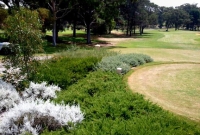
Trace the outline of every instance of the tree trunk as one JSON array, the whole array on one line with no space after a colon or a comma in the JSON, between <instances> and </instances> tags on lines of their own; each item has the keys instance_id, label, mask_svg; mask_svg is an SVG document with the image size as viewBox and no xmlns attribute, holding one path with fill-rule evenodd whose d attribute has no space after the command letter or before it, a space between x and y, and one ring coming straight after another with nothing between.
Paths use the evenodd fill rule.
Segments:
<instances>
[{"instance_id":1,"label":"tree trunk","mask_svg":"<svg viewBox=\"0 0 200 135\"><path fill-rule=\"evenodd\" d=\"M167 27L167 30L165 31L168 31L169 26L165 26Z\"/></svg>"},{"instance_id":2,"label":"tree trunk","mask_svg":"<svg viewBox=\"0 0 200 135\"><path fill-rule=\"evenodd\" d=\"M56 26L56 45L58 40L59 27L60 26Z\"/></svg>"},{"instance_id":3,"label":"tree trunk","mask_svg":"<svg viewBox=\"0 0 200 135\"><path fill-rule=\"evenodd\" d=\"M56 24L57 26L56 21L57 21L56 12L56 4L54 1L52 4L53 17L54 21L53 19L53 26L52 35L53 41L52 39L53 43L53 46L56 46Z\"/></svg>"},{"instance_id":4,"label":"tree trunk","mask_svg":"<svg viewBox=\"0 0 200 135\"><path fill-rule=\"evenodd\" d=\"M90 24L87 24L87 44L91 44L91 40L90 31Z\"/></svg>"},{"instance_id":5,"label":"tree trunk","mask_svg":"<svg viewBox=\"0 0 200 135\"><path fill-rule=\"evenodd\" d=\"M143 35L144 31L145 26L142 26L142 32L141 32Z\"/></svg>"},{"instance_id":6,"label":"tree trunk","mask_svg":"<svg viewBox=\"0 0 200 135\"><path fill-rule=\"evenodd\" d=\"M56 46L56 20L54 20L53 27L52 35L53 41L53 46Z\"/></svg>"},{"instance_id":7,"label":"tree trunk","mask_svg":"<svg viewBox=\"0 0 200 135\"><path fill-rule=\"evenodd\" d=\"M126 36L128 36L129 28L129 20L128 18L127 27Z\"/></svg>"},{"instance_id":8,"label":"tree trunk","mask_svg":"<svg viewBox=\"0 0 200 135\"><path fill-rule=\"evenodd\" d=\"M140 26L140 35L142 35L142 26Z\"/></svg>"},{"instance_id":9,"label":"tree trunk","mask_svg":"<svg viewBox=\"0 0 200 135\"><path fill-rule=\"evenodd\" d=\"M73 25L73 37L76 37L76 32L77 20L77 16L76 5L75 8L74 18Z\"/></svg>"},{"instance_id":10,"label":"tree trunk","mask_svg":"<svg viewBox=\"0 0 200 135\"><path fill-rule=\"evenodd\" d=\"M73 24L73 37L76 37L76 21L74 21Z\"/></svg>"},{"instance_id":11,"label":"tree trunk","mask_svg":"<svg viewBox=\"0 0 200 135\"><path fill-rule=\"evenodd\" d=\"M129 36L132 36L132 24L133 24L131 19L130 25Z\"/></svg>"},{"instance_id":12,"label":"tree trunk","mask_svg":"<svg viewBox=\"0 0 200 135\"><path fill-rule=\"evenodd\" d=\"M112 28L111 30L111 26L109 26L109 30L108 34L111 34Z\"/></svg>"}]
</instances>

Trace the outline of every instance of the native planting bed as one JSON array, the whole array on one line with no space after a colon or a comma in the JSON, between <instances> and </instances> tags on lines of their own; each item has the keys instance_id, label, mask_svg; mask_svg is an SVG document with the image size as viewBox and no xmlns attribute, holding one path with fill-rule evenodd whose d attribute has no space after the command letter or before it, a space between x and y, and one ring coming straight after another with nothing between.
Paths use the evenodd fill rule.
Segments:
<instances>
[{"instance_id":1,"label":"native planting bed","mask_svg":"<svg viewBox=\"0 0 200 135\"><path fill-rule=\"evenodd\" d=\"M189 120L184 117L180 117L165 110L151 101L145 99L140 93L142 87L147 90L151 90L154 92L153 96L157 95L168 95L170 98L179 93L174 93L174 90L179 89L184 97L189 99L193 95L198 94L198 90L192 92L186 89L189 87L180 81L183 77L185 82L192 85L194 90L198 85L193 85L198 83L198 76L196 82L192 81L194 75L198 74L199 70L195 65L197 60L190 62L195 64L187 64L188 69L175 64L173 69L175 73L171 74L166 74L171 72L171 68L168 64L173 62L167 61L153 62L153 59L148 55L141 53L134 48L136 53L130 50L124 54L110 51L101 48L95 49L81 49L73 47L68 50L55 54L51 59L43 61L39 64L37 73L29 79L30 85L24 90L18 91L10 84L0 81L1 90L0 93L0 134L44 134L42 135L74 134L79 135L98 134L134 134L138 135L145 134L151 135L160 134L167 135L176 134L185 135L192 134L196 135L200 134L199 123ZM149 70L149 73L139 73L140 69L144 69L145 72ZM122 68L121 74L116 72L116 68ZM163 84L170 84L168 88L163 89ZM172 98L171 105L175 103L177 98ZM159 72L155 72L160 67L165 69ZM177 104L184 105L181 98ZM129 78L129 86L127 84L127 77L133 73ZM196 95L194 100L199 101L199 97ZM163 92L155 89L155 85L159 89L163 90ZM174 79L173 85L168 81ZM135 72L130 71L134 66ZM170 62L166 65L159 65L165 63ZM181 83L180 88L176 83ZM156 35L156 41L160 35ZM197 109L197 118L199 116ZM157 57L153 56L157 61ZM140 81L142 77L144 81ZM153 73L158 73L157 76ZM193 102L191 100L185 100ZM130 87L133 91L128 88Z\"/></svg>"},{"instance_id":2,"label":"native planting bed","mask_svg":"<svg viewBox=\"0 0 200 135\"><path fill-rule=\"evenodd\" d=\"M200 132L198 127L192 122L187 122L182 118L177 117L154 104L144 99L142 95L132 93L128 88L124 79L124 75L116 73L116 68L119 67L118 63L122 63L128 67L138 66L153 61L149 56L141 54L128 54L124 55L116 53L109 52L99 49L101 50L78 50L66 52L67 57L63 54L57 55L50 60L42 62L38 74L31 80L39 83L31 83L29 87L22 92L18 92L11 86L2 82L3 93L7 92L9 96L7 99L2 96L1 101L5 102L2 106L1 112L2 110L0 129L1 133L10 134L15 131L18 135L20 133L43 134L78 134L82 135L95 134L168 134L199 134ZM107 70L98 65L108 65L111 63L114 70ZM7 106L3 106L6 102L7 104ZM133 65L133 62L138 63ZM112 63L110 61L116 61Z\"/></svg>"}]
</instances>

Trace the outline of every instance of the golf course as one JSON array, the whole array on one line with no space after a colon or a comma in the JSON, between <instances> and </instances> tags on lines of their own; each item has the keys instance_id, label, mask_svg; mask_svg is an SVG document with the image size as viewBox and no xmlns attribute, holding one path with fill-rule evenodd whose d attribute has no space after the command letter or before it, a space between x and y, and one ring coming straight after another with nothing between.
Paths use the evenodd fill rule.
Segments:
<instances>
[{"instance_id":1,"label":"golf course","mask_svg":"<svg viewBox=\"0 0 200 135\"><path fill-rule=\"evenodd\" d=\"M186 31L182 30L178 31L174 31L172 28L169 32L162 30L146 30L146 33L142 36L137 36L134 38L127 38L117 42L114 37L105 39L106 40L111 42L114 41L115 47L111 49L111 50L123 53L141 53L146 54L150 56L154 59L154 62L140 67L134 68L127 81L129 86L133 92L136 92L144 95L148 99L152 101L165 109L188 118L200 122L200 33L192 31Z\"/></svg>"}]
</instances>

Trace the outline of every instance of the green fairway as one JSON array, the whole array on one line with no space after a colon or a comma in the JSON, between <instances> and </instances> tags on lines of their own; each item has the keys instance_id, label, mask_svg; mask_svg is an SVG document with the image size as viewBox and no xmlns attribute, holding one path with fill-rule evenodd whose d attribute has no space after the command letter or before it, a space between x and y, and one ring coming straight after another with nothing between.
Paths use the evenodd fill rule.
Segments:
<instances>
[{"instance_id":1,"label":"green fairway","mask_svg":"<svg viewBox=\"0 0 200 135\"><path fill-rule=\"evenodd\" d=\"M123 41L117 43L115 47L111 49L111 50L123 53L142 53L147 54L154 58L155 61L164 62L196 62L200 63L200 52L199 54L200 48L200 35L198 35L198 32L190 31L176 31L172 30L168 32L166 32L163 30L147 30L145 31L149 34L145 34L139 38L137 37L133 39L134 38L128 38L127 40Z\"/></svg>"},{"instance_id":2,"label":"green fairway","mask_svg":"<svg viewBox=\"0 0 200 135\"><path fill-rule=\"evenodd\" d=\"M130 40L119 42L117 46L119 47L128 48L156 48L175 49L188 49L193 50L200 49L200 45L199 34L198 36L197 32L187 31L176 31L172 30L168 32L161 30L146 30L144 34L141 36L136 36L130 43Z\"/></svg>"}]
</instances>

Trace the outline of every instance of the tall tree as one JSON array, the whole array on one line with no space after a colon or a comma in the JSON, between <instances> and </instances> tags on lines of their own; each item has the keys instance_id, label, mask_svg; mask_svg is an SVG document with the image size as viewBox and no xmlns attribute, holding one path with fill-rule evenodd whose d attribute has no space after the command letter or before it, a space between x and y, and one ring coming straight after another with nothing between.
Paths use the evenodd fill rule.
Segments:
<instances>
[{"instance_id":1,"label":"tall tree","mask_svg":"<svg viewBox=\"0 0 200 135\"><path fill-rule=\"evenodd\" d=\"M23 0L24 4L22 5L26 5L31 9L40 9L37 11L41 14L39 15L45 14L47 15L48 10L44 10L44 8L49 9L51 14L51 20L50 18L44 23L47 23L49 26L50 19L52 22L52 36L53 46L56 46L57 42L58 35L61 19L68 14L68 13L71 9L72 8L71 5L72 0L42 0L44 1L38 0Z\"/></svg>"},{"instance_id":2,"label":"tall tree","mask_svg":"<svg viewBox=\"0 0 200 135\"><path fill-rule=\"evenodd\" d=\"M92 24L96 23L94 22L99 22L103 20L99 17L101 12L103 12L104 8L105 8L105 4L104 1L98 0L78 0L80 11L79 13L83 20L86 27L87 37L87 44L91 44L91 31L90 31Z\"/></svg>"},{"instance_id":3,"label":"tall tree","mask_svg":"<svg viewBox=\"0 0 200 135\"><path fill-rule=\"evenodd\" d=\"M138 8L137 12L140 14L138 14L139 20L138 24L139 24L140 31L140 35L144 33L143 32L144 28L148 26L149 24L149 15L151 14L152 10L152 8L149 0L138 0Z\"/></svg>"},{"instance_id":4,"label":"tall tree","mask_svg":"<svg viewBox=\"0 0 200 135\"><path fill-rule=\"evenodd\" d=\"M132 34L132 29L134 29L134 34L135 32L135 27L137 18L138 12L136 12L138 7L138 2L137 4L136 0L125 0L127 1L123 1L125 2L121 5L120 12L121 13L123 17L126 22L126 35L129 36L127 35L131 36Z\"/></svg>"},{"instance_id":5,"label":"tall tree","mask_svg":"<svg viewBox=\"0 0 200 135\"><path fill-rule=\"evenodd\" d=\"M46 29L49 28L52 20L51 18L50 11L48 9L44 8L38 8L37 11L39 14L39 18L41 19L42 23L42 32L45 33L46 33Z\"/></svg>"},{"instance_id":6,"label":"tall tree","mask_svg":"<svg viewBox=\"0 0 200 135\"><path fill-rule=\"evenodd\" d=\"M172 21L174 25L176 31L177 30L178 30L180 26L181 26L185 23L191 22L190 21L190 17L188 13L181 9L177 8L173 10L172 11Z\"/></svg>"},{"instance_id":7,"label":"tall tree","mask_svg":"<svg viewBox=\"0 0 200 135\"><path fill-rule=\"evenodd\" d=\"M164 19L163 14L165 10L166 7L162 6L160 7L158 7L158 13L157 11L158 17L158 25L160 26L157 26L161 29L163 27L164 23Z\"/></svg>"},{"instance_id":8,"label":"tall tree","mask_svg":"<svg viewBox=\"0 0 200 135\"><path fill-rule=\"evenodd\" d=\"M51 10L53 19L53 27L52 34L53 42L53 46L56 46L57 42L58 33L57 24L58 19L60 19L67 15L68 14L70 9L69 6L70 5L66 6L68 5L66 4L70 4L65 2L67 1L61 0L48 0L48 4ZM61 6L65 5L64 6L64 7Z\"/></svg>"},{"instance_id":9,"label":"tall tree","mask_svg":"<svg viewBox=\"0 0 200 135\"><path fill-rule=\"evenodd\" d=\"M200 22L200 10L197 6L197 4L184 4L180 6L179 5L179 9L181 9L187 12L190 16L190 22L186 22L186 29L195 30L195 27L198 27L198 25Z\"/></svg>"},{"instance_id":10,"label":"tall tree","mask_svg":"<svg viewBox=\"0 0 200 135\"><path fill-rule=\"evenodd\" d=\"M104 21L105 19L105 25L106 23L108 33L111 34L111 30L116 26L116 24L114 20L119 16L119 8L123 1L123 0L114 1L112 0L109 0L105 1L105 9L103 15Z\"/></svg>"},{"instance_id":11,"label":"tall tree","mask_svg":"<svg viewBox=\"0 0 200 135\"><path fill-rule=\"evenodd\" d=\"M168 7L170 8L166 8L163 14L164 21L165 21L166 30L167 32L169 28L172 24L173 26L173 12L174 8L172 7Z\"/></svg>"},{"instance_id":12,"label":"tall tree","mask_svg":"<svg viewBox=\"0 0 200 135\"><path fill-rule=\"evenodd\" d=\"M4 58L4 62L6 66L5 67L9 70L6 70L8 77L5 77L6 81L10 82L15 84L15 80L19 81L22 76L23 76L27 79L28 78L36 73L37 61L37 60L34 56L34 54L39 52L42 48L42 36L43 36L40 29L41 25L38 16L38 12L34 11L27 10L22 8L17 12L7 18L4 27L5 33L9 38L9 42L11 43L10 48L12 53ZM15 72L9 72L16 68L19 68L20 75L15 75ZM17 86L18 88L18 83Z\"/></svg>"}]
</instances>

